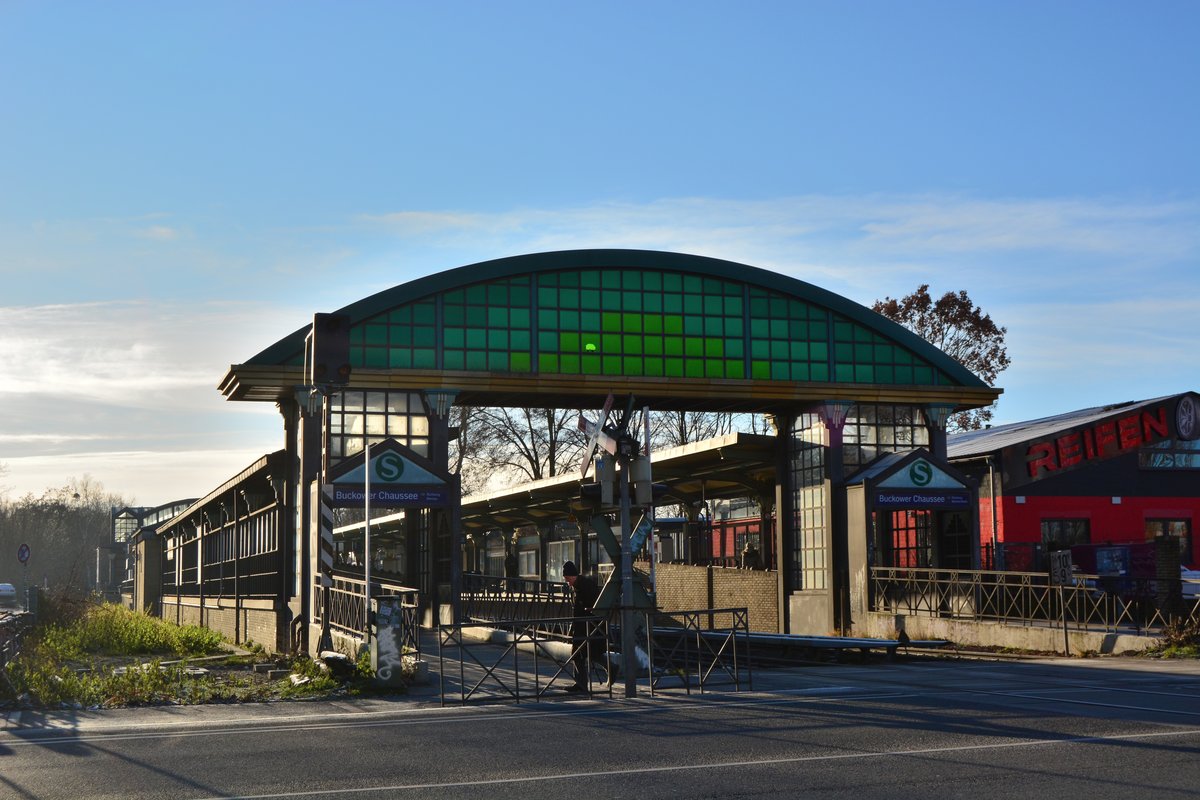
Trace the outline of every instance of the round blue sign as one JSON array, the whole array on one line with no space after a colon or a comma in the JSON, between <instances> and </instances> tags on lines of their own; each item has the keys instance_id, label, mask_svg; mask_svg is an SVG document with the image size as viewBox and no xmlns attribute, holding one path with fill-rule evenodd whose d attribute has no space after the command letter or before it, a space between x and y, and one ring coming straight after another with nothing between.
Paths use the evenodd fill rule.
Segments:
<instances>
[{"instance_id":1,"label":"round blue sign","mask_svg":"<svg viewBox=\"0 0 1200 800\"><path fill-rule=\"evenodd\" d=\"M18 549L17 557L21 564L25 564L28 560L30 556L30 547L26 544L21 544Z\"/></svg>"}]
</instances>

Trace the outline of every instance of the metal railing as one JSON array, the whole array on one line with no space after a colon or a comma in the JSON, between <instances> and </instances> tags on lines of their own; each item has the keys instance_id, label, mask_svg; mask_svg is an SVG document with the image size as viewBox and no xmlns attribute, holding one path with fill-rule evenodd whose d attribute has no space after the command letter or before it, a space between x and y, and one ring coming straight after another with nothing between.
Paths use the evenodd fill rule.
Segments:
<instances>
[{"instance_id":1,"label":"metal railing","mask_svg":"<svg viewBox=\"0 0 1200 800\"><path fill-rule=\"evenodd\" d=\"M349 637L364 638L367 624L367 607L365 593L365 579L342 573L335 572L332 586L329 590L329 624L331 629ZM419 590L389 582L372 578L371 597L400 597L401 615L401 644L405 650L420 654L420 607ZM320 620L325 617L324 594L317 583L315 594L316 599L314 618Z\"/></svg>"},{"instance_id":2,"label":"metal railing","mask_svg":"<svg viewBox=\"0 0 1200 800\"><path fill-rule=\"evenodd\" d=\"M694 685L701 694L712 685L732 685L735 691L741 691L743 680L749 689L753 689L749 644L748 609L742 607L668 612L657 611L646 614L647 652L650 665L650 694L681 685L689 695Z\"/></svg>"},{"instance_id":3,"label":"metal railing","mask_svg":"<svg viewBox=\"0 0 1200 800\"><path fill-rule=\"evenodd\" d=\"M18 657L25 634L29 631L33 623L33 615L26 612L8 612L0 611L0 680L4 689L3 695L15 700L18 692L9 678L8 669L10 663Z\"/></svg>"},{"instance_id":4,"label":"metal railing","mask_svg":"<svg viewBox=\"0 0 1200 800\"><path fill-rule=\"evenodd\" d=\"M1080 630L1145 633L1159 632L1174 619L1200 621L1200 582L1178 579L1178 586L1169 586L1172 580L1109 578L1104 576L1076 574L1070 586L1051 585L1046 572L979 571L889 567L871 567L871 611L952 618L1028 626L1066 622Z\"/></svg>"},{"instance_id":5,"label":"metal railing","mask_svg":"<svg viewBox=\"0 0 1200 800\"><path fill-rule=\"evenodd\" d=\"M507 621L519 619L535 619L543 621L556 618L570 618L573 612L572 602L568 588L565 583L518 578L509 578L490 576L467 572L463 576L463 589L461 595L461 611L464 621Z\"/></svg>"}]
</instances>

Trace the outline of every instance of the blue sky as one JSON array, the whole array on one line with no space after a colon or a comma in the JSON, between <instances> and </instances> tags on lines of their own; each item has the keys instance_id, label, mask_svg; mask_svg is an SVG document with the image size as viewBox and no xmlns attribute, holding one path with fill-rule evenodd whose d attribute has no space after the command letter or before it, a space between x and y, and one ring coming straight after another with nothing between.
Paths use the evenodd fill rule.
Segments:
<instances>
[{"instance_id":1,"label":"blue sky","mask_svg":"<svg viewBox=\"0 0 1200 800\"><path fill-rule=\"evenodd\" d=\"M999 423L1200 388L1196 333L1200 310L1200 5L1193 2L509 2L0 2L0 463L9 497L87 476L141 504L204 493L283 440L274 408L224 402L214 387L227 369L324 311L413 278L479 260L541 250L601 246L675 250L733 259L797 277L866 304L929 284L934 293L963 289L1007 329L1012 367L1000 376Z\"/></svg>"}]
</instances>

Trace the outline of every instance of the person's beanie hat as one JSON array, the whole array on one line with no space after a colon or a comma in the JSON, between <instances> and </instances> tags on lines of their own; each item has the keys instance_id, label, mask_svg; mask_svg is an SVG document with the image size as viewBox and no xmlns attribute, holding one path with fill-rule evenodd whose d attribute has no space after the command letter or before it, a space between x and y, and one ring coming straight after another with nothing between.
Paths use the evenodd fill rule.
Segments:
<instances>
[{"instance_id":1,"label":"person's beanie hat","mask_svg":"<svg viewBox=\"0 0 1200 800\"><path fill-rule=\"evenodd\" d=\"M573 576L578 576L579 572L578 568L573 561L565 561L562 568L562 573L564 577Z\"/></svg>"}]
</instances>

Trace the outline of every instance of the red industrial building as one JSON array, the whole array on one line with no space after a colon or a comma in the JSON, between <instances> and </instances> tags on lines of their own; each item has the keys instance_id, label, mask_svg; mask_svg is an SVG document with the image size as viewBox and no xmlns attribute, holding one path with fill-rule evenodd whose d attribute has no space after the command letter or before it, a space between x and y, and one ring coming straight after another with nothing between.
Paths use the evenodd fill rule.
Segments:
<instances>
[{"instance_id":1,"label":"red industrial building","mask_svg":"<svg viewBox=\"0 0 1200 800\"><path fill-rule=\"evenodd\" d=\"M1200 545L1194 536L1200 513L1200 396L1191 392L1153 399L1091 408L1050 417L949 436L947 450L950 463L979 481L980 531L983 568L1037 571L1045 570L1045 553L1070 546L1078 553L1083 545L1134 545L1166 536L1177 538L1183 565L1200 564Z\"/></svg>"}]
</instances>

